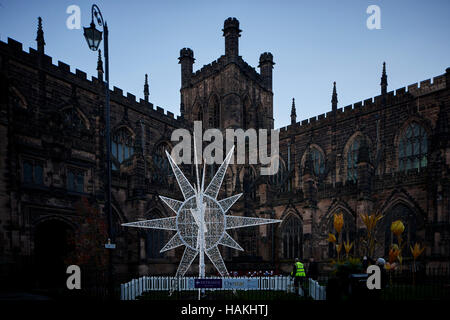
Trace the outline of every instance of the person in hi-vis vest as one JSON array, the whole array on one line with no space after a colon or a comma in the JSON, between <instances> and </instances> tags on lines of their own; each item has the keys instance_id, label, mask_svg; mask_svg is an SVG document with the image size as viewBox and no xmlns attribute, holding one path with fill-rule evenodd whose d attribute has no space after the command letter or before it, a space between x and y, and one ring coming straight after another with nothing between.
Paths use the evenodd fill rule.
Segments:
<instances>
[{"instance_id":1,"label":"person in hi-vis vest","mask_svg":"<svg viewBox=\"0 0 450 320\"><path fill-rule=\"evenodd\" d=\"M294 277L294 286L296 290L296 292L299 292L299 286L302 286L303 284L303 280L305 279L306 275L303 263L300 262L298 258L296 258L295 261L293 268L293 270L291 273L291 277Z\"/></svg>"}]
</instances>

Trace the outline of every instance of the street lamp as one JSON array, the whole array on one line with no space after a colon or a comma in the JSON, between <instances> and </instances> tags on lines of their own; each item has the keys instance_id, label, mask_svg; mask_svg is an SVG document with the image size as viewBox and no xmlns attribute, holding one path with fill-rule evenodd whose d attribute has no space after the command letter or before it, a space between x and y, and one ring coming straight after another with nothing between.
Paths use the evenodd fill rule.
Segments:
<instances>
[{"instance_id":1,"label":"street lamp","mask_svg":"<svg viewBox=\"0 0 450 320\"><path fill-rule=\"evenodd\" d=\"M111 146L110 123L110 107L109 84L109 66L108 43L108 29L106 21L104 20L100 10L97 5L93 4L91 12L91 23L89 27L84 27L84 36L90 49L94 51L97 51L102 39L102 32L96 29L94 18L94 16L98 25L103 28L104 38L105 73L105 94L106 128L105 132L106 138L106 149L107 183L105 192L106 194L106 202L105 207L108 223L108 234L109 238L104 247L108 249L115 249L112 223L111 200ZM109 252L108 273L108 280L109 294L111 298L113 297L114 287L113 280L112 251Z\"/></svg>"},{"instance_id":2,"label":"street lamp","mask_svg":"<svg viewBox=\"0 0 450 320\"><path fill-rule=\"evenodd\" d=\"M102 32L96 29L94 22L92 21L90 25L90 27L84 27L84 35L90 49L94 51L97 51L99 46L102 39Z\"/></svg>"}]
</instances>

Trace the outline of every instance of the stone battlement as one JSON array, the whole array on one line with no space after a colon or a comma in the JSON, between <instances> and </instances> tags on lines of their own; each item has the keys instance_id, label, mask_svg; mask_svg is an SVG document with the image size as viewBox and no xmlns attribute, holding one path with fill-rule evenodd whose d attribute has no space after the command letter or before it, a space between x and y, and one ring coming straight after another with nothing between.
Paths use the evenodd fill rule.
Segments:
<instances>
[{"instance_id":1,"label":"stone battlement","mask_svg":"<svg viewBox=\"0 0 450 320\"><path fill-rule=\"evenodd\" d=\"M34 48L29 48L29 52L24 51L21 43L13 39L9 38L7 43L0 41L0 53L12 57L12 60L16 60L24 64L33 68L41 68L47 72L52 76L75 84L81 88L98 93L103 91L100 80L93 76L89 80L86 73L76 68L74 74L70 69L70 65L60 61L58 61L57 65L53 64L52 57L44 54L40 55ZM136 96L128 92L124 96L123 90L114 86L110 92L111 102L125 105L149 116L174 124L174 122L181 120L180 116L175 117L174 113L165 110L157 105L155 109L153 104L142 99L136 100Z\"/></svg>"},{"instance_id":2,"label":"stone battlement","mask_svg":"<svg viewBox=\"0 0 450 320\"><path fill-rule=\"evenodd\" d=\"M349 116L375 111L386 105L390 105L397 104L408 101L414 98L447 88L446 79L448 75L446 73L441 75L400 88L394 91L387 92L385 96L380 95L337 109L336 114L336 121ZM297 122L297 123L279 128L281 134L289 133L293 130L297 131L303 129L307 130L311 128L311 126L318 126L327 125L334 115L331 111L324 114ZM450 74L450 68L445 71Z\"/></svg>"}]
</instances>

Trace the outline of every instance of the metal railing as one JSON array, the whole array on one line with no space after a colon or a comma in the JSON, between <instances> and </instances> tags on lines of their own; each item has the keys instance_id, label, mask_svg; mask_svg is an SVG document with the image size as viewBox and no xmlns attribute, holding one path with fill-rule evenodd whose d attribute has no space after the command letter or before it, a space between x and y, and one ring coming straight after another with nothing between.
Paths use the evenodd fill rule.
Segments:
<instances>
[{"instance_id":1,"label":"metal railing","mask_svg":"<svg viewBox=\"0 0 450 320\"><path fill-rule=\"evenodd\" d=\"M165 291L169 292L178 291L195 291L199 289L194 286L195 279L200 279L197 277L170 277L144 276L137 279L133 279L127 283L121 284L121 300L133 300L147 292L152 291ZM229 277L225 278L213 277L207 279L222 279L222 281L231 281L236 284L233 288L225 286L218 288L209 288L204 290L209 291L228 291L232 290L253 291L277 291L289 293L294 293L294 282L292 278L287 276L277 276L273 277ZM309 278L306 283L308 287L304 289L313 300L325 300L326 296L326 287L320 286L318 282Z\"/></svg>"}]
</instances>

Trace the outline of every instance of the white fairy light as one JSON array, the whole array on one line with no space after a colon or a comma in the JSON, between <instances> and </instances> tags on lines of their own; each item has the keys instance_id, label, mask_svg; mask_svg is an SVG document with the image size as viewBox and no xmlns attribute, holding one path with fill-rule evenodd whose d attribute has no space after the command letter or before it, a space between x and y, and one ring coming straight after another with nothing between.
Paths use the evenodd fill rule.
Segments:
<instances>
[{"instance_id":1,"label":"white fairy light","mask_svg":"<svg viewBox=\"0 0 450 320\"><path fill-rule=\"evenodd\" d=\"M245 227L281 222L281 220L226 215L226 213L242 194L238 194L222 200L218 201L217 197L233 152L234 146L230 151L206 189L204 189L205 167L203 169L201 184L197 166L197 156L194 140L194 152L197 181L196 189L193 187L167 151L166 154L184 198L182 201L160 196L161 199L177 216L167 218L148 220L122 224L122 226L169 230L178 231L159 252L163 252L184 245L185 250L175 276L184 276L198 254L199 256L199 277L205 277L205 268L204 255L206 254L222 277L228 276L228 272L217 245L223 245L234 249L243 251L242 247L228 234L226 230Z\"/></svg>"}]
</instances>

